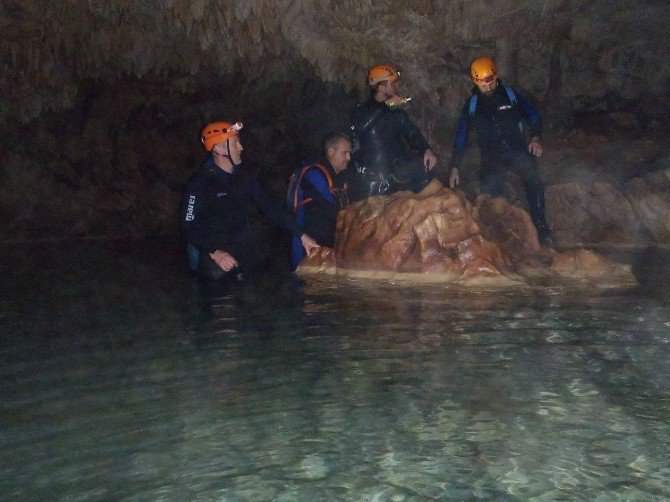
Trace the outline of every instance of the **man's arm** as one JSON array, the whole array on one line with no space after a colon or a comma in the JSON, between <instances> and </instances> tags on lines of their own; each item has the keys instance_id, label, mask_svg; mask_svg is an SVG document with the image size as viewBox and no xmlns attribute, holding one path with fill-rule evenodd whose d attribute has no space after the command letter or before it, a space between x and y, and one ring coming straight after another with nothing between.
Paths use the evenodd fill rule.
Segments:
<instances>
[{"instance_id":1,"label":"man's arm","mask_svg":"<svg viewBox=\"0 0 670 502\"><path fill-rule=\"evenodd\" d=\"M217 244L214 243L214 238L208 226L209 211L208 209L207 192L204 188L204 181L199 179L187 186L184 196L182 215L182 231L184 236L189 243L198 249L209 254L215 263L227 272L239 264L237 260L228 252L222 249L216 249ZM217 236L217 241L220 247L221 236Z\"/></svg>"},{"instance_id":2,"label":"man's arm","mask_svg":"<svg viewBox=\"0 0 670 502\"><path fill-rule=\"evenodd\" d=\"M430 146L417 126L412 122L407 114L404 110L394 110L399 120L402 133L407 140L410 147L414 150L423 154L423 163L427 170L432 170L437 163L438 159L431 149Z\"/></svg>"},{"instance_id":3,"label":"man's arm","mask_svg":"<svg viewBox=\"0 0 670 502\"><path fill-rule=\"evenodd\" d=\"M205 182L199 178L188 184L184 193L182 204L181 222L182 234L187 241L196 248L202 251L211 252L215 251L215 245L211 234L208 227L208 220L209 216L207 190L204 188Z\"/></svg>"},{"instance_id":4,"label":"man's arm","mask_svg":"<svg viewBox=\"0 0 670 502\"><path fill-rule=\"evenodd\" d=\"M396 116L399 123L402 134L407 140L410 147L414 150L422 153L430 150L430 146L423 136L419 129L410 119L407 113L403 110L398 109L393 112Z\"/></svg>"},{"instance_id":5,"label":"man's arm","mask_svg":"<svg viewBox=\"0 0 670 502\"><path fill-rule=\"evenodd\" d=\"M274 203L267 197L255 179L249 178L247 190L249 195L254 203L264 214L278 225L296 236L300 237L301 242L308 256L311 256L314 251L319 248L318 243L310 236L304 233L301 228L297 225L293 218L284 207Z\"/></svg>"},{"instance_id":6,"label":"man's arm","mask_svg":"<svg viewBox=\"0 0 670 502\"><path fill-rule=\"evenodd\" d=\"M523 119L527 122L531 139L528 145L528 151L534 155L539 157L542 153L541 139L543 127L543 122L540 115L526 98L515 90L515 92L519 105L518 109Z\"/></svg>"},{"instance_id":7,"label":"man's arm","mask_svg":"<svg viewBox=\"0 0 670 502\"><path fill-rule=\"evenodd\" d=\"M462 109L457 126L452 153L449 165L450 169L449 185L452 189L460 183L459 169L463 158L469 134L470 126L470 119L468 107L469 99Z\"/></svg>"}]
</instances>

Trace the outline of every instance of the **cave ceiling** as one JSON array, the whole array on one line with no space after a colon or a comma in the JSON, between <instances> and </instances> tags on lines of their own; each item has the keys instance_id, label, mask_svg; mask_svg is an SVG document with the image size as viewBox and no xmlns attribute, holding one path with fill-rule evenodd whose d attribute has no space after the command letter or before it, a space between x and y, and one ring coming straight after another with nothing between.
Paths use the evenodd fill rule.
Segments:
<instances>
[{"instance_id":1,"label":"cave ceiling","mask_svg":"<svg viewBox=\"0 0 670 502\"><path fill-rule=\"evenodd\" d=\"M539 107L547 128L559 142L573 132L580 147L551 148L559 160L542 162L551 183L575 179L574 172L611 179L628 179L620 174L652 171L670 129L668 89L670 85L667 28L670 23L668 0L337 0L0 0L0 216L4 222L0 240L174 233L180 190L204 157L198 133L207 120L244 120L245 166L281 199L288 173L305 158L317 154L326 132L347 130L351 107L366 96L365 76L369 65L391 63L401 71L401 94L415 98L406 109L446 166L457 116L471 86L467 70L472 59L486 53L496 58L502 80L517 87ZM620 124L629 128L623 141L613 142L607 155L588 149L608 144L609 138L584 126L597 116L596 124ZM641 148L631 148L631 139L642 138ZM649 137L661 131L661 143Z\"/></svg>"},{"instance_id":2,"label":"cave ceiling","mask_svg":"<svg viewBox=\"0 0 670 502\"><path fill-rule=\"evenodd\" d=\"M71 108L86 82L117 82L129 78L158 83L171 91L188 94L212 79L241 78L246 82L284 82L297 73L363 93L365 69L374 63L389 62L401 68L404 85L427 107L440 107L446 115L454 116L468 90L467 68L471 59L485 52L496 57L504 80L521 86L543 104L583 110L645 102L650 110L668 88L667 26L670 20L668 1L499 0L438 1L432 0L163 0L122 1L116 0L43 1L5 0L0 5L0 59L2 63L0 121L27 121L47 111Z\"/></svg>"}]
</instances>

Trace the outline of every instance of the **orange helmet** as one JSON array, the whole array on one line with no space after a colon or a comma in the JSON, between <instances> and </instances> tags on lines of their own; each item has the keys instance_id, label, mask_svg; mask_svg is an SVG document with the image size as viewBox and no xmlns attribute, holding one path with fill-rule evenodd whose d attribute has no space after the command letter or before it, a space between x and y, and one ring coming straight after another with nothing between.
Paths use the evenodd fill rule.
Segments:
<instances>
[{"instance_id":1,"label":"orange helmet","mask_svg":"<svg viewBox=\"0 0 670 502\"><path fill-rule=\"evenodd\" d=\"M373 86L380 82L385 81L394 81L398 80L400 73L390 66L374 66L369 70L368 77L368 85Z\"/></svg>"},{"instance_id":2,"label":"orange helmet","mask_svg":"<svg viewBox=\"0 0 670 502\"><path fill-rule=\"evenodd\" d=\"M497 79L497 72L495 62L489 57L484 56L476 59L472 62L470 70L471 72L471 77L474 83L478 85L491 83Z\"/></svg>"},{"instance_id":3,"label":"orange helmet","mask_svg":"<svg viewBox=\"0 0 670 502\"><path fill-rule=\"evenodd\" d=\"M222 122L212 122L204 127L201 134L201 140L205 148L209 152L217 144L225 141L234 136L238 135L238 131L242 129L243 125L240 121L233 124L221 121Z\"/></svg>"}]
</instances>

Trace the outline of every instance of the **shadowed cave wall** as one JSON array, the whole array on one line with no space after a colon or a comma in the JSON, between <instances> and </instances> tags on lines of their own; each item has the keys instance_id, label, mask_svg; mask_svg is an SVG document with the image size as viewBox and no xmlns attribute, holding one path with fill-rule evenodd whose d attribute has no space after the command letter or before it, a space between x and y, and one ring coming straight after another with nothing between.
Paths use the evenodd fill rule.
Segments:
<instances>
[{"instance_id":1,"label":"shadowed cave wall","mask_svg":"<svg viewBox=\"0 0 670 502\"><path fill-rule=\"evenodd\" d=\"M402 71L402 92L415 98L408 110L440 156L442 171L448 161L457 114L469 92L468 65L477 55L490 54L497 59L503 80L524 90L545 117L547 154L543 174L548 184L590 183L601 180L620 188L648 172L667 169L669 69L666 36L670 10L666 1L587 2L574 0L536 1L367 1L197 0L20 2L11 0L0 3L0 76L1 192L0 213L5 222L0 237L5 240L129 235L176 234L179 196L183 184L205 157L197 135L207 120L244 120L245 165L256 173L275 198L281 198L287 174L302 159L316 154L322 137L329 131L347 128L349 112L356 101L366 98L365 73L371 64L392 63ZM476 156L464 168L464 189L469 196L476 192ZM616 197L604 198L599 203L617 204Z\"/></svg>"}]
</instances>

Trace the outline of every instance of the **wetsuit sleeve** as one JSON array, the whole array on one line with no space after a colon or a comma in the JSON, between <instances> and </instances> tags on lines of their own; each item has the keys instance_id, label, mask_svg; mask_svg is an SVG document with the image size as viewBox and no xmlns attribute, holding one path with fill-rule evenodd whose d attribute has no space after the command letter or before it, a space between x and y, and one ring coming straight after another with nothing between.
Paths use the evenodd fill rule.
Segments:
<instances>
[{"instance_id":1,"label":"wetsuit sleeve","mask_svg":"<svg viewBox=\"0 0 670 502\"><path fill-rule=\"evenodd\" d=\"M273 202L269 199L261 188L257 181L253 179L249 179L247 186L248 195L256 206L269 218L279 226L294 235L299 237L304 233L289 213L287 209Z\"/></svg>"},{"instance_id":2,"label":"wetsuit sleeve","mask_svg":"<svg viewBox=\"0 0 670 502\"><path fill-rule=\"evenodd\" d=\"M469 99L462 109L458 122L456 132L452 154L449 165L449 168L459 168L463 158L465 149L467 142L470 128L469 103Z\"/></svg>"},{"instance_id":3,"label":"wetsuit sleeve","mask_svg":"<svg viewBox=\"0 0 670 502\"><path fill-rule=\"evenodd\" d=\"M209 253L214 252L217 248L212 235L208 230L209 206L208 193L201 178L200 177L188 184L184 192L182 207L181 222L182 234L187 241L196 248Z\"/></svg>"},{"instance_id":4,"label":"wetsuit sleeve","mask_svg":"<svg viewBox=\"0 0 670 502\"><path fill-rule=\"evenodd\" d=\"M431 147L430 146L423 136L419 129L410 119L407 113L403 110L393 110L396 116L400 126L400 129L407 140L411 148L422 154Z\"/></svg>"},{"instance_id":5,"label":"wetsuit sleeve","mask_svg":"<svg viewBox=\"0 0 670 502\"><path fill-rule=\"evenodd\" d=\"M310 186L308 187L304 185L307 196L318 200L321 208L325 214L323 215L330 220L336 221L339 210L335 199L329 189L327 181L321 172L314 168L307 170L303 178Z\"/></svg>"},{"instance_id":6,"label":"wetsuit sleeve","mask_svg":"<svg viewBox=\"0 0 670 502\"><path fill-rule=\"evenodd\" d=\"M542 119L536 110L526 98L515 90L515 91L519 105L518 107L520 115L527 121L529 128L530 137L537 137L541 138L542 135L543 125Z\"/></svg>"}]
</instances>

